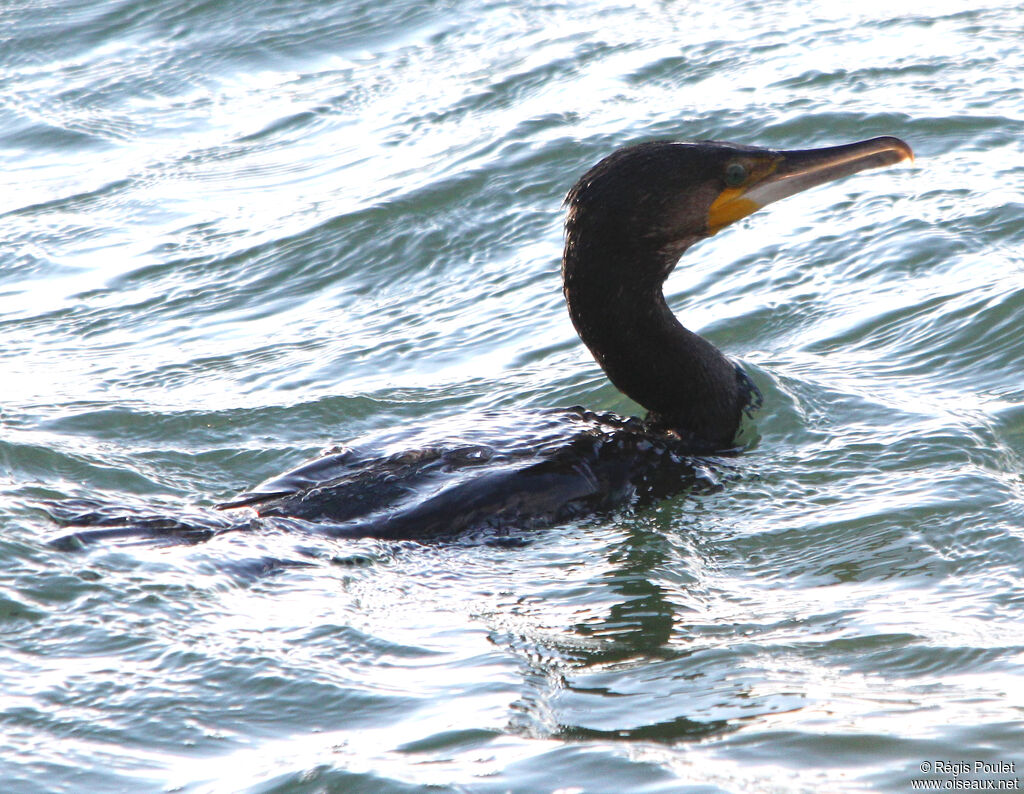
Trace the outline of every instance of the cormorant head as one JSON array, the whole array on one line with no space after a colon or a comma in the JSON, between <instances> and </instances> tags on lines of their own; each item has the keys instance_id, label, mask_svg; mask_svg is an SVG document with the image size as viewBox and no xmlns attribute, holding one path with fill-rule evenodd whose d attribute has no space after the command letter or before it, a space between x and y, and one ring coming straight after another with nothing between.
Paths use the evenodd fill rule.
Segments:
<instances>
[{"instance_id":1,"label":"cormorant head","mask_svg":"<svg viewBox=\"0 0 1024 794\"><path fill-rule=\"evenodd\" d=\"M895 137L881 137L851 144L812 150L775 150L714 141L682 142L656 141L629 146L614 152L588 171L569 192L566 243L563 272L567 287L587 270L587 278L622 279L639 286L661 285L687 247L770 203L806 189L867 169L894 164L913 157L910 146ZM602 268L619 270L599 274Z\"/></svg>"}]
</instances>

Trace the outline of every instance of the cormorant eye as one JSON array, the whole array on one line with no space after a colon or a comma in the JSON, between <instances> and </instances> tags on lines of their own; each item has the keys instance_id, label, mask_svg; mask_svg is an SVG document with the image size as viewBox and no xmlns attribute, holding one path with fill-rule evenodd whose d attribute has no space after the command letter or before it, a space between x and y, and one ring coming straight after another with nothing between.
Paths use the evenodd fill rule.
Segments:
<instances>
[{"instance_id":1,"label":"cormorant eye","mask_svg":"<svg viewBox=\"0 0 1024 794\"><path fill-rule=\"evenodd\" d=\"M748 174L746 167L738 162L733 162L726 167L725 174L725 182L728 187L738 187L746 181Z\"/></svg>"}]
</instances>

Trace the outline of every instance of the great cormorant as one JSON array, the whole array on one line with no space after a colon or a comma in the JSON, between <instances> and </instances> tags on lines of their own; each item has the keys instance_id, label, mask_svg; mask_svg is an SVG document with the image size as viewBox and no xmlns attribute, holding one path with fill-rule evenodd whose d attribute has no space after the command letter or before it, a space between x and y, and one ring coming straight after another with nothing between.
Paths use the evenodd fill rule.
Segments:
<instances>
[{"instance_id":1,"label":"great cormorant","mask_svg":"<svg viewBox=\"0 0 1024 794\"><path fill-rule=\"evenodd\" d=\"M693 244L774 201L860 171L913 159L909 145L894 137L881 137L831 148L783 151L715 141L641 143L617 150L586 172L569 192L562 271L564 294L574 327L614 385L648 411L645 419L628 419L578 408L538 413L525 437L496 443L459 440L381 456L345 450L320 458L217 507L224 512L199 520L113 514L94 505L61 515L65 523L103 528L76 531L56 542L65 547L109 536L168 536L196 540L224 530L247 528L254 516L298 524L335 536L426 540L475 528L502 527L525 529L664 495L694 482L706 456L732 453L743 413L756 405L761 395L745 372L707 340L681 326L664 299L663 284L683 253Z\"/></svg>"}]
</instances>

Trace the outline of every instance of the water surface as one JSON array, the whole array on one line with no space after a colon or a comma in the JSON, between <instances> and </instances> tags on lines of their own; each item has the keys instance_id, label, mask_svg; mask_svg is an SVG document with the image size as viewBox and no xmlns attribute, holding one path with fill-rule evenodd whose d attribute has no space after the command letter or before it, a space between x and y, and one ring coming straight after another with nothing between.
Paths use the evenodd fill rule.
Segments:
<instances>
[{"instance_id":1,"label":"water surface","mask_svg":"<svg viewBox=\"0 0 1024 794\"><path fill-rule=\"evenodd\" d=\"M1017 3L585 2L170 2L56 0L0 7L0 490L0 775L6 791L462 791L911 791L912 779L951 780L921 764L957 760L1013 761L1024 778L1024 483L1024 286L1024 96L1023 13ZM442 546L332 541L267 530L186 548L119 543L72 555L45 546L58 531L40 505L89 494L121 505L182 510L214 503L339 443L386 430L394 439L473 423L479 415L573 404L634 414L573 335L560 295L561 199L578 175L618 145L649 138L715 138L776 147L828 145L884 134L903 136L919 155L914 166L868 173L787 200L694 247L666 287L679 317L743 362L766 396L749 449L713 492L683 493L654 507L537 532L516 548L476 540Z\"/></svg>"}]
</instances>

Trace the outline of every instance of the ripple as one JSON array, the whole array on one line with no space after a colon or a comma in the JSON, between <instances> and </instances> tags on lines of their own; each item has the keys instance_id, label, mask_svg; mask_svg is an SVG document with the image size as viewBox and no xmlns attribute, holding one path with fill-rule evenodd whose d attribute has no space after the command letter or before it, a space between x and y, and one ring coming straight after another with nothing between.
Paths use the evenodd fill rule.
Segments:
<instances>
[{"instance_id":1,"label":"ripple","mask_svg":"<svg viewBox=\"0 0 1024 794\"><path fill-rule=\"evenodd\" d=\"M925 10L863 4L727 3L712 7L617 2L252 4L242 16L228 4L106 0L8 8L0 153L5 162L0 300L4 402L0 410L0 616L6 635L3 779L12 792L51 789L204 791L302 789L525 791L564 786L589 790L908 790L924 759L1019 758L1020 607L1024 532L1020 350L1020 9L1003 0L972 8L947 0ZM520 545L339 543L298 533L254 532L181 548L110 544L79 555L55 552L45 504L86 497L152 511L198 510L337 444L363 438L396 449L469 434L512 443L523 411L570 404L635 413L577 342L560 297L561 199L577 174L619 144L653 137L730 139L782 148L898 133L919 153L912 168L866 175L788 200L693 248L669 284L669 301L684 321L742 360L766 395L754 442L722 477L722 487L527 537Z\"/></svg>"}]
</instances>

